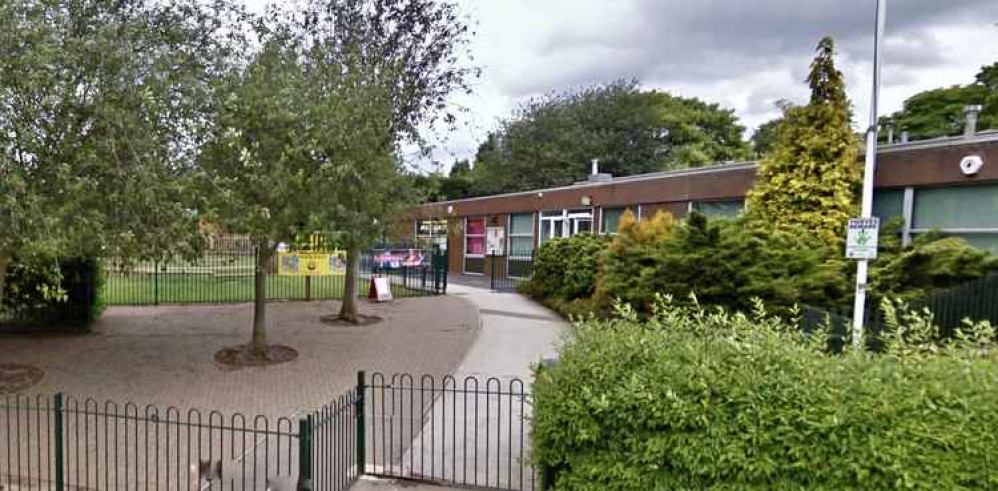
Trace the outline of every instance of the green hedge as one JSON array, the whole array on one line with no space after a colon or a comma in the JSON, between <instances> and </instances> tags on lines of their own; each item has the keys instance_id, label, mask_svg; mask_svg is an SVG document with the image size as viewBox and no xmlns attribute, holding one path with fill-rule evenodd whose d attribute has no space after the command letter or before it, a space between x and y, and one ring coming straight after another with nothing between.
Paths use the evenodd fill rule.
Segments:
<instances>
[{"instance_id":1,"label":"green hedge","mask_svg":"<svg viewBox=\"0 0 998 491\"><path fill-rule=\"evenodd\" d=\"M572 237L549 240L539 248L534 261L530 289L533 294L539 297L568 301L591 297L594 291L596 280L598 258L609 242L610 238L604 235L580 234Z\"/></svg>"},{"instance_id":2,"label":"green hedge","mask_svg":"<svg viewBox=\"0 0 998 491\"><path fill-rule=\"evenodd\" d=\"M844 304L850 292L850 285L844 269L845 261L813 239L773 230L764 230L748 226L743 219L725 219L709 220L701 214L693 213L689 218L672 227L671 234L655 241L634 240L625 229L603 257L595 301L603 314L611 312L613 303L619 299L630 304L643 314L649 314L656 294L669 294L683 299L695 291L702 303L738 309L750 308L750 298L760 298L772 307L790 307L796 304L831 305Z\"/></svg>"},{"instance_id":3,"label":"green hedge","mask_svg":"<svg viewBox=\"0 0 998 491\"><path fill-rule=\"evenodd\" d=\"M62 260L48 259L38 259L28 263L15 263L8 271L7 284L0 314L0 322L8 326L36 328L52 328L57 329L86 327L100 316L105 308L101 292L105 278L103 261L93 258L75 258Z\"/></svg>"},{"instance_id":4,"label":"green hedge","mask_svg":"<svg viewBox=\"0 0 998 491\"><path fill-rule=\"evenodd\" d=\"M971 339L939 346L926 342L924 319L906 320L899 338L885 341L887 354L849 353L840 356L824 354L824 337L807 338L793 326L763 314L744 316L662 303L649 321L639 321L633 312L618 320L581 322L563 346L559 363L539 371L534 387L533 459L536 465L556 469L556 490L761 490L949 490L998 489L998 358L994 350L994 330L980 325Z\"/></svg>"}]
</instances>

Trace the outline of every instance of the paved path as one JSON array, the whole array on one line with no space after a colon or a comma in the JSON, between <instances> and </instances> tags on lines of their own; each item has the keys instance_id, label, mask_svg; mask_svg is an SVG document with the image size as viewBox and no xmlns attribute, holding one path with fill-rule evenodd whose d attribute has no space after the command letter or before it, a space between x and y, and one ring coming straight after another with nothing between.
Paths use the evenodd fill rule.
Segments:
<instances>
[{"instance_id":1,"label":"paved path","mask_svg":"<svg viewBox=\"0 0 998 491\"><path fill-rule=\"evenodd\" d=\"M469 350L453 374L460 390L465 377L475 377L481 381L480 390L491 387L491 394L455 394L449 397L438 397L423 420L423 430L415 435L401 459L388 473L409 477L517 489L533 489L536 479L528 462L530 401L516 394L524 389L529 393L533 365L556 354L555 346L568 325L560 317L529 299L514 293L496 293L472 286L450 284L448 294L468 301L476 307L480 315L481 328ZM390 489L412 483L364 481L354 490ZM489 378L497 378L502 385L487 385L484 381ZM520 379L524 385L512 381Z\"/></svg>"},{"instance_id":2,"label":"paved path","mask_svg":"<svg viewBox=\"0 0 998 491\"><path fill-rule=\"evenodd\" d=\"M340 309L337 301L295 302L273 302L268 305L269 341L298 349L300 356L296 361L271 367L230 370L216 364L212 357L218 349L248 342L252 317L252 304L109 308L95 326L93 334L78 336L48 335L0 335L0 362L33 365L46 371L41 383L27 392L49 394L61 391L68 394L144 404L220 410L225 413L240 412L247 415L291 416L301 409L314 408L336 398L355 385L357 370L441 374L451 373L461 362L479 330L478 310L464 298L447 296L405 299L383 304L362 303L361 312L382 317L384 321L367 327L334 327L322 323L319 319Z\"/></svg>"},{"instance_id":3,"label":"paved path","mask_svg":"<svg viewBox=\"0 0 998 491\"><path fill-rule=\"evenodd\" d=\"M514 377L529 381L531 377L531 366L545 358L556 356L555 345L568 325L558 315L522 295L511 293L495 293L485 289L459 285L449 285L447 294L465 298L478 308L482 323L481 331L455 372L454 376L478 375Z\"/></svg>"}]
</instances>

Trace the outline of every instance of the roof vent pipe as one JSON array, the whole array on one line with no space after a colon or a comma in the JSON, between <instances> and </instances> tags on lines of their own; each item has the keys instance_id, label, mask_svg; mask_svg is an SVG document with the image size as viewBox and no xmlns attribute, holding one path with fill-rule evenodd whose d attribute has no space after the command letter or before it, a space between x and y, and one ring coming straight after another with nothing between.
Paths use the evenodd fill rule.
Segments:
<instances>
[{"instance_id":1,"label":"roof vent pipe","mask_svg":"<svg viewBox=\"0 0 998 491\"><path fill-rule=\"evenodd\" d=\"M886 125L887 133L887 144L894 144L894 135L895 125L893 121L887 121Z\"/></svg>"},{"instance_id":2,"label":"roof vent pipe","mask_svg":"<svg viewBox=\"0 0 998 491\"><path fill-rule=\"evenodd\" d=\"M599 174L599 159L592 159L591 162L591 175L595 176Z\"/></svg>"},{"instance_id":3,"label":"roof vent pipe","mask_svg":"<svg viewBox=\"0 0 998 491\"><path fill-rule=\"evenodd\" d=\"M901 134L900 143L908 143L909 139L909 132L904 130Z\"/></svg>"},{"instance_id":4,"label":"roof vent pipe","mask_svg":"<svg viewBox=\"0 0 998 491\"><path fill-rule=\"evenodd\" d=\"M977 132L977 126L979 114L983 108L981 105L969 105L964 108L964 112L966 117L966 122L964 130L964 136L969 137L974 136Z\"/></svg>"}]
</instances>

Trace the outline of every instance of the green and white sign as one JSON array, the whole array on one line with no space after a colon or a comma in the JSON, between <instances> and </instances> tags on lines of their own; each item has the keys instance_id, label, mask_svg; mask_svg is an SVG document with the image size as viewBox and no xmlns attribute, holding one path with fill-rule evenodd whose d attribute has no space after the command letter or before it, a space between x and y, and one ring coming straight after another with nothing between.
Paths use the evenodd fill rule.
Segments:
<instances>
[{"instance_id":1,"label":"green and white sign","mask_svg":"<svg viewBox=\"0 0 998 491\"><path fill-rule=\"evenodd\" d=\"M879 218L873 217L869 218L860 218L850 219L847 231L846 256L847 258L860 260L873 259L877 258L877 253L879 234Z\"/></svg>"}]
</instances>

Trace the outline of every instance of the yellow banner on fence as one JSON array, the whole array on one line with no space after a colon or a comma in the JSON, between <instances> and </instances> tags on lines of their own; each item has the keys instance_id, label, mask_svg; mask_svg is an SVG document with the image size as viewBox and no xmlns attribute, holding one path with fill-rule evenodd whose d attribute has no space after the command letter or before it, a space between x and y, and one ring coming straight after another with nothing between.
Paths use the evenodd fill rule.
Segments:
<instances>
[{"instance_id":1,"label":"yellow banner on fence","mask_svg":"<svg viewBox=\"0 0 998 491\"><path fill-rule=\"evenodd\" d=\"M346 272L346 251L334 251L330 253L314 253L298 252L278 253L278 276L344 276Z\"/></svg>"}]
</instances>

